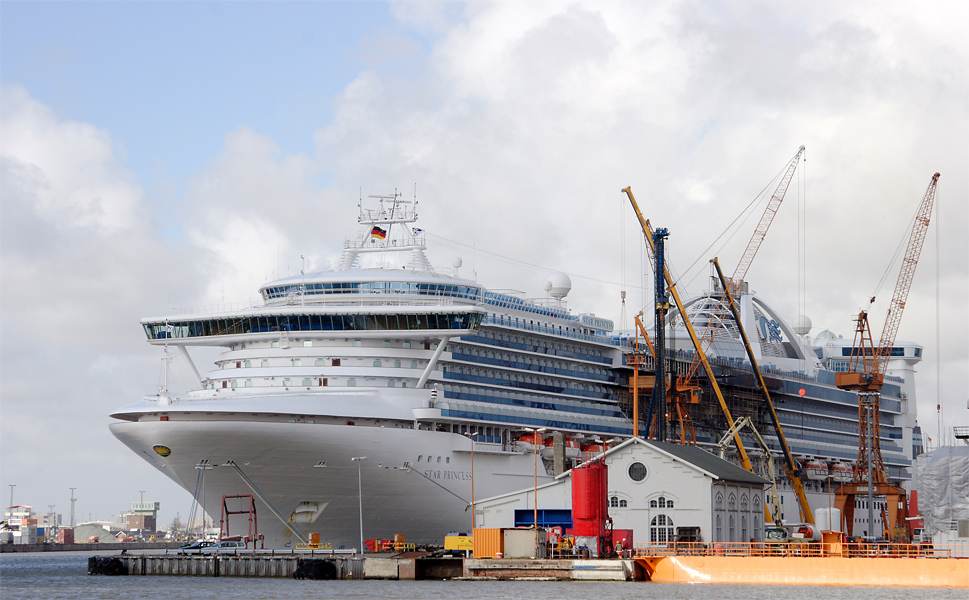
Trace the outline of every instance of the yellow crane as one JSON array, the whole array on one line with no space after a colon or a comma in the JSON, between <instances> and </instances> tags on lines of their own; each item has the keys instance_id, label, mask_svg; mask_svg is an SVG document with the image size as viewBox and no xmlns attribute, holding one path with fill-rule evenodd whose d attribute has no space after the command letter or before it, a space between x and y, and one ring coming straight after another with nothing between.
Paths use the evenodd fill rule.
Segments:
<instances>
[{"instance_id":1,"label":"yellow crane","mask_svg":"<svg viewBox=\"0 0 969 600\"><path fill-rule=\"evenodd\" d=\"M679 310L696 352L718 400L728 423L734 422L712 369L706 358L699 340L682 304L676 285L668 270L664 268L663 276L667 284L667 288ZM628 198L636 214L647 242L651 257L655 252L653 237L653 229L650 223L643 215L635 199L630 186L622 190ZM753 467L749 459L738 432L734 437L742 466L749 471L753 472ZM665 382L657 382L659 386ZM667 418L664 414L659 418Z\"/></svg>"}]
</instances>

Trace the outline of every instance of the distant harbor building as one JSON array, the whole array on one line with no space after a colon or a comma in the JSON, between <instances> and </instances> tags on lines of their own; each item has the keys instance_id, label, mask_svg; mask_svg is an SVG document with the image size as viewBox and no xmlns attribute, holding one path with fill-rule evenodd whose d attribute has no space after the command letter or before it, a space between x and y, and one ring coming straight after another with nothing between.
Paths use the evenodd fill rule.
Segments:
<instances>
[{"instance_id":1,"label":"distant harbor building","mask_svg":"<svg viewBox=\"0 0 969 600\"><path fill-rule=\"evenodd\" d=\"M126 531L132 531L136 530L153 532L157 530L157 517L160 507L160 503L156 502L137 502L132 504L132 510L121 515L120 522L123 524Z\"/></svg>"},{"instance_id":2,"label":"distant harbor building","mask_svg":"<svg viewBox=\"0 0 969 600\"><path fill-rule=\"evenodd\" d=\"M26 505L14 505L9 507L5 512L4 517L8 527L0 538L4 543L23 544L32 544L37 543L38 529L38 521L37 516L34 512L32 506Z\"/></svg>"}]
</instances>

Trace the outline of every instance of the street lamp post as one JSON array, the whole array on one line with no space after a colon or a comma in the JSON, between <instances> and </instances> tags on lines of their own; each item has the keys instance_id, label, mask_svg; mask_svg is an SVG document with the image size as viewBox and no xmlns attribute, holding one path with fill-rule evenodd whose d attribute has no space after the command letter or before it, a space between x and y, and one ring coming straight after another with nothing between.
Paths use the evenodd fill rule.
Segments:
<instances>
[{"instance_id":1,"label":"street lamp post","mask_svg":"<svg viewBox=\"0 0 969 600\"><path fill-rule=\"evenodd\" d=\"M535 550L536 558L538 555L538 531L537 508L537 458L538 434L545 432L547 428L532 429L534 428L525 428L526 431L533 432L532 442L533 446L534 478L534 489L533 493L534 507L534 519L535 541Z\"/></svg>"},{"instance_id":2,"label":"street lamp post","mask_svg":"<svg viewBox=\"0 0 969 600\"><path fill-rule=\"evenodd\" d=\"M474 446L475 436L480 434L478 432L463 434L470 438L471 444L471 501L472 523L472 527L470 533L473 537L476 524L476 511L474 497Z\"/></svg>"},{"instance_id":3,"label":"street lamp post","mask_svg":"<svg viewBox=\"0 0 969 600\"><path fill-rule=\"evenodd\" d=\"M357 463L358 469L358 487L359 509L360 546L360 553L362 558L364 553L363 530L362 505L362 477L361 464L363 460L367 460L365 455L360 457L352 457L351 460Z\"/></svg>"}]
</instances>

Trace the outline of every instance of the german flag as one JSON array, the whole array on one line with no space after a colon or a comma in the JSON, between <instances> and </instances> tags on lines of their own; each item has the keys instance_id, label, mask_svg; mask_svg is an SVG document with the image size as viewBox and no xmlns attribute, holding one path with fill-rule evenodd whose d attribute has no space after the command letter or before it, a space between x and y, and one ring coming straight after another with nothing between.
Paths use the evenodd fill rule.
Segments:
<instances>
[{"instance_id":1,"label":"german flag","mask_svg":"<svg viewBox=\"0 0 969 600\"><path fill-rule=\"evenodd\" d=\"M382 229L378 226L374 226L371 232L371 238L375 239L379 239L381 240L385 239L387 234L386 230Z\"/></svg>"}]
</instances>

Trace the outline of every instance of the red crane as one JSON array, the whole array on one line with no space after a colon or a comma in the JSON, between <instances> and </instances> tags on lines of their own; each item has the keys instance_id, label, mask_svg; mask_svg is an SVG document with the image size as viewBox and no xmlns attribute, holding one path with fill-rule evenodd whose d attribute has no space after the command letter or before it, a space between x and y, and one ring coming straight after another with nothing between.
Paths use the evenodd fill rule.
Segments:
<instances>
[{"instance_id":1,"label":"red crane","mask_svg":"<svg viewBox=\"0 0 969 600\"><path fill-rule=\"evenodd\" d=\"M880 425L879 414L880 394L887 366L926 235L934 202L939 173L935 173L923 197L916 216L879 344L875 348L866 311L861 311L856 318L855 336L848 371L836 374L835 382L838 388L859 392L859 453L852 483L841 486L836 492L836 507L842 510L844 522L851 525L857 496L868 496L870 508L873 495L886 495L886 502L882 514L886 539L897 537L898 512L905 516L905 494L903 489L888 483L880 449Z\"/></svg>"}]
</instances>

